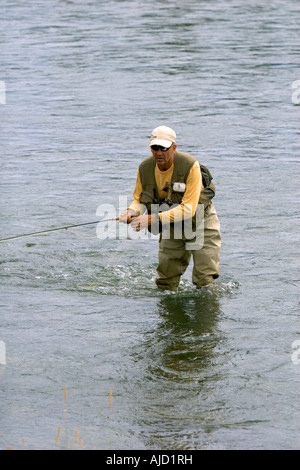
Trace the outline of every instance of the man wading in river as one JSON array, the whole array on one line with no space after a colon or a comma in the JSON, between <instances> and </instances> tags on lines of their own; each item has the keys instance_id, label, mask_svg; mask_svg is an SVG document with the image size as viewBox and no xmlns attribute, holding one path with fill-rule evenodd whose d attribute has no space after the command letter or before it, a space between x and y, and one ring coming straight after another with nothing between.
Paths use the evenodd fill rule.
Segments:
<instances>
[{"instance_id":1,"label":"man wading in river","mask_svg":"<svg viewBox=\"0 0 300 470\"><path fill-rule=\"evenodd\" d=\"M176 134L172 128L161 126L153 130L150 140L150 147L152 155L144 160L139 166L134 194L134 199L129 208L120 215L120 221L124 223L130 223L134 230L139 231L146 228L154 234L160 232L159 251L159 261L156 282L157 286L166 289L172 289L178 286L181 277L187 268L192 255L193 265L192 282L199 288L208 285L213 284L215 279L219 277L219 257L221 244L220 225L215 208L211 200L215 194L215 189L210 172L198 162L195 158L188 154L176 151Z\"/></svg>"}]
</instances>

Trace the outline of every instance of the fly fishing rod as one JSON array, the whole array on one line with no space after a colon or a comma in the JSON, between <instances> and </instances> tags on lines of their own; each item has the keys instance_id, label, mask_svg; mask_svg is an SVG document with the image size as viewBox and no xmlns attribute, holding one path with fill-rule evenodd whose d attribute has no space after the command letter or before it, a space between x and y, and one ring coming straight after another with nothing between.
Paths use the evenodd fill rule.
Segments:
<instances>
[{"instance_id":1,"label":"fly fishing rod","mask_svg":"<svg viewBox=\"0 0 300 470\"><path fill-rule=\"evenodd\" d=\"M115 218L102 220L85 223L78 224L74 225L70 225L42 231L34 232L26 234L19 235L2 239L0 239L0 243L14 240L23 238L28 237L46 234L51 233L58 231L68 230L69 229L84 226L113 221L118 221L120 217ZM136 217L136 215L132 215L132 218Z\"/></svg>"}]
</instances>

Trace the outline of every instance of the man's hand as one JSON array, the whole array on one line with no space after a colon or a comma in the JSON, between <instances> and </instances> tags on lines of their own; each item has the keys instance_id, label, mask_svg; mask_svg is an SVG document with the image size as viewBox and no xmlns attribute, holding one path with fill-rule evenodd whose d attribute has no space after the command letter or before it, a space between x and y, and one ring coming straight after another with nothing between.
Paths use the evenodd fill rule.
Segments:
<instances>
[{"instance_id":1,"label":"man's hand","mask_svg":"<svg viewBox=\"0 0 300 470\"><path fill-rule=\"evenodd\" d=\"M128 209L121 213L119 217L119 222L127 224L131 223L134 218L136 218L138 214L132 209Z\"/></svg>"},{"instance_id":2,"label":"man's hand","mask_svg":"<svg viewBox=\"0 0 300 470\"><path fill-rule=\"evenodd\" d=\"M133 218L131 222L132 229L138 232L146 228L150 225L155 223L156 219L156 215L154 214L150 214L152 215L143 215Z\"/></svg>"}]
</instances>

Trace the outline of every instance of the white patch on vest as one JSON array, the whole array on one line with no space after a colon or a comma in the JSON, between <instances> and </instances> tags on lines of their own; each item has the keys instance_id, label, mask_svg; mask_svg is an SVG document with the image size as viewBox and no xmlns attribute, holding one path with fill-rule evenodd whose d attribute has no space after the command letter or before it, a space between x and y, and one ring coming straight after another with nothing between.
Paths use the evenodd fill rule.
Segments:
<instances>
[{"instance_id":1,"label":"white patch on vest","mask_svg":"<svg viewBox=\"0 0 300 470\"><path fill-rule=\"evenodd\" d=\"M186 184L184 183L177 182L173 183L173 191L177 192L184 193L186 189Z\"/></svg>"}]
</instances>

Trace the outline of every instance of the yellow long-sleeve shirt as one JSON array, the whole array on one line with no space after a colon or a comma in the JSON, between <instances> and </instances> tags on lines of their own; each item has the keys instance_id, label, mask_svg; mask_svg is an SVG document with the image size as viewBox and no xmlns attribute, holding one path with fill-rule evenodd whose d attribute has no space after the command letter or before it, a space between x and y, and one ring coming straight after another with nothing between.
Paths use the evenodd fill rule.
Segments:
<instances>
[{"instance_id":1,"label":"yellow long-sleeve shirt","mask_svg":"<svg viewBox=\"0 0 300 470\"><path fill-rule=\"evenodd\" d=\"M171 222L175 222L190 218L195 214L199 200L202 184L202 178L199 163L196 161L192 167L186 182L186 188L181 204L172 209L159 214L160 220L163 225ZM174 163L167 171L160 171L157 165L155 167L155 177L160 199L165 199L167 196L167 192L163 190L171 183L174 167ZM133 194L134 199L130 206L130 208L141 214L140 196L142 191L142 187L139 172L137 174L136 185Z\"/></svg>"}]
</instances>

